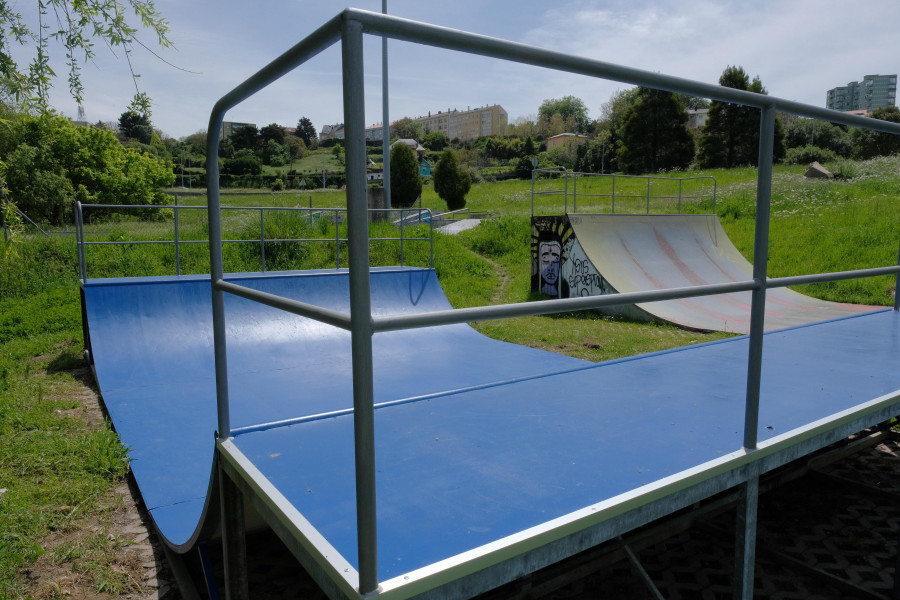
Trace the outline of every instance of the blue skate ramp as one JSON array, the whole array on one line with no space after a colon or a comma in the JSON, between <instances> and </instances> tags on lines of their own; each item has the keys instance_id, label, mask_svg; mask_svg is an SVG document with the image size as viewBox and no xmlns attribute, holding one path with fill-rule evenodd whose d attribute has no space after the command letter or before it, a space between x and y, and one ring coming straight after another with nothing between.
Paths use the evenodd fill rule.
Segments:
<instances>
[{"instance_id":1,"label":"blue skate ramp","mask_svg":"<svg viewBox=\"0 0 900 600\"><path fill-rule=\"evenodd\" d=\"M147 506L159 530L174 548L188 548L194 541L208 495L213 458L216 412L210 279L206 276L88 280L84 285L86 337L100 390L117 432L129 450L132 470ZM227 294L229 382L232 427L239 428L348 410L353 406L349 332ZM378 334L374 337L375 401L381 403L432 394L446 394L476 386L493 385L591 364L585 361L490 339L464 324ZM371 272L372 314L386 315L450 309L432 269L388 269ZM228 276L228 280L245 286L343 312L349 312L348 276L345 270L261 275Z\"/></svg>"},{"instance_id":2,"label":"blue skate ramp","mask_svg":"<svg viewBox=\"0 0 900 600\"><path fill-rule=\"evenodd\" d=\"M765 334L757 450L742 450L749 337L744 337L603 363L592 363L486 338L465 324L377 334L373 337L379 582L386 597L411 597L572 537L603 542L606 528L622 527L618 518L642 511L660 516L659 503L702 498L735 485L740 468L768 470L900 413L900 312L885 310ZM226 294L226 315L233 438L221 442L219 459L242 480L266 483L254 489L262 505L289 506L299 544L311 553L318 581L332 580L346 597L354 597L357 557L350 340L346 332ZM216 523L205 512L210 505L216 419L209 277L90 280L83 285L91 355L103 397L120 437L130 450L134 475L153 520L169 546L185 552ZM385 269L371 272L372 312L382 315L447 309L449 305L431 269ZM242 285L342 311L348 310L348 273L332 271L228 277Z\"/></svg>"}]
</instances>

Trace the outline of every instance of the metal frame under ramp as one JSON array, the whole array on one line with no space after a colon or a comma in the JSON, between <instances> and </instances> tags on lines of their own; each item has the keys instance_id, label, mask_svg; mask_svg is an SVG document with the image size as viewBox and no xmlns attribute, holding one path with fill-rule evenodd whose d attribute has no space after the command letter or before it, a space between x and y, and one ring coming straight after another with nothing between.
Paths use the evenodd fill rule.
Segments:
<instances>
[{"instance_id":1,"label":"metal frame under ramp","mask_svg":"<svg viewBox=\"0 0 900 600\"><path fill-rule=\"evenodd\" d=\"M802 443L761 445L758 439L764 310L767 289L814 282L900 273L900 267L892 266L859 271L770 279L766 275L775 120L778 111L900 135L900 126L758 94L701 83L370 12L347 9L223 97L213 108L208 129L209 218L218 413L218 455L224 474L221 495L229 598L246 597L246 574L242 559L241 505L247 494L331 597L405 598L410 597L468 597L561 559L726 488L737 487L741 494L736 562L736 598L752 598L757 493L760 473L814 448L897 413L897 394L870 400L865 409L803 428ZM752 280L690 288L393 316L373 316L370 301L366 208L363 38L367 34L582 75L687 94L758 108L761 113L754 267ZM746 388L742 447L729 454L729 460L684 474L673 486L657 488L659 494L635 494L632 500L610 510L608 519L588 518L569 521L552 535L518 539L504 548L502 540L482 563L462 559L436 564L411 578L379 581L376 503L375 425L373 401L373 336L381 332L517 316L590 309L605 305L671 299L735 291L752 291L752 323L746 355ZM223 274L218 171L215 156L225 112L338 42L342 52L350 259L350 313L335 312L300 302L282 301L226 281ZM351 335L358 570L338 553L236 447L230 420L224 294L236 294L347 330Z\"/></svg>"}]
</instances>

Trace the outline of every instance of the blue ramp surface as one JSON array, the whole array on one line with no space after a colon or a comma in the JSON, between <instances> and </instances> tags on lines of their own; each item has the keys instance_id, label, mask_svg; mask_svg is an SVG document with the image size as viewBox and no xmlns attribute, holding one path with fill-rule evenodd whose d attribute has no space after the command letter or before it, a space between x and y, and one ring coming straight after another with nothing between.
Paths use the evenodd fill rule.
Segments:
<instances>
[{"instance_id":1,"label":"blue ramp surface","mask_svg":"<svg viewBox=\"0 0 900 600\"><path fill-rule=\"evenodd\" d=\"M578 521L624 511L619 505L638 505L669 491L687 471L704 478L746 458L741 453L749 337L738 338L595 365L591 367L420 402L386 406L375 411L379 579L403 582L415 571L465 555L490 554L497 545L554 537L553 529L579 528ZM796 447L811 435L811 424L835 429L842 419L888 403L890 411L900 411L900 313L888 310L766 334L758 434L761 456L771 447L796 458ZM357 565L352 415L237 435L233 444L349 563ZM499 351L491 365L505 362Z\"/></svg>"},{"instance_id":2,"label":"blue ramp surface","mask_svg":"<svg viewBox=\"0 0 900 600\"><path fill-rule=\"evenodd\" d=\"M133 472L145 502L162 536L176 549L188 549L196 539L209 495L216 419L210 279L207 275L178 277L89 280L84 285L85 318L91 356L102 395L120 438L129 448ZM347 410L353 406L349 332L226 294L227 335L232 428L241 428ZM374 337L375 401L381 403L458 393L474 387L490 386L591 365L584 361L493 340L462 324L410 331L379 333ZM384 269L370 274L373 314L386 315L450 309L432 269ZM227 276L228 280L252 288L340 311L349 312L349 279L345 270L261 275Z\"/></svg>"}]
</instances>

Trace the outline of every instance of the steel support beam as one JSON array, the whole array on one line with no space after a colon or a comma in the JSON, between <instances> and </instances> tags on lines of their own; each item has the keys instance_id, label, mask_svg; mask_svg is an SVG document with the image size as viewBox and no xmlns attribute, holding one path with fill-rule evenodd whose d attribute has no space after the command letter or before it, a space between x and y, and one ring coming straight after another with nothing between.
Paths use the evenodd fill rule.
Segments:
<instances>
[{"instance_id":1,"label":"steel support beam","mask_svg":"<svg viewBox=\"0 0 900 600\"><path fill-rule=\"evenodd\" d=\"M733 591L733 599L738 600L753 600L755 564L759 482L759 477L755 476L739 486L739 496L737 509L734 565L735 569Z\"/></svg>"},{"instance_id":2,"label":"steel support beam","mask_svg":"<svg viewBox=\"0 0 900 600\"><path fill-rule=\"evenodd\" d=\"M243 497L240 491L223 469L219 468L219 486L221 509L222 539L226 600L249 600L249 595L246 544L244 526L244 514Z\"/></svg>"}]
</instances>

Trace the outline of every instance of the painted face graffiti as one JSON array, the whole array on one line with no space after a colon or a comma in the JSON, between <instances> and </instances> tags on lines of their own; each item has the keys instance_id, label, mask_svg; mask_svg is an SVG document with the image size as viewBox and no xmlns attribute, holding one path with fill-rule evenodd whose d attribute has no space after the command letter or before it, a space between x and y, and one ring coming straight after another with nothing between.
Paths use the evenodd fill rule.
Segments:
<instances>
[{"instance_id":1,"label":"painted face graffiti","mask_svg":"<svg viewBox=\"0 0 900 600\"><path fill-rule=\"evenodd\" d=\"M539 249L540 271L542 279L542 286L544 292L556 296L558 293L556 286L559 278L560 267L561 247L559 242L555 241L540 242Z\"/></svg>"}]
</instances>

